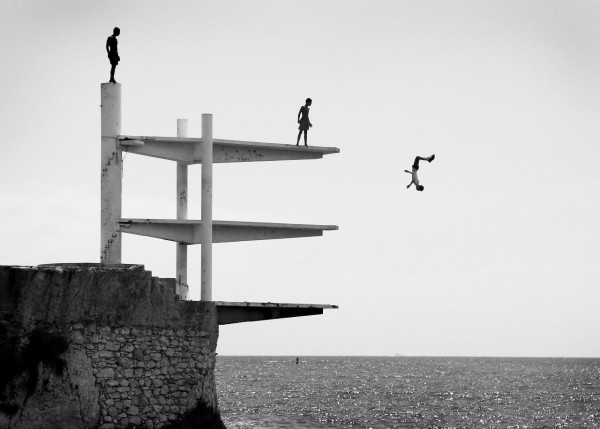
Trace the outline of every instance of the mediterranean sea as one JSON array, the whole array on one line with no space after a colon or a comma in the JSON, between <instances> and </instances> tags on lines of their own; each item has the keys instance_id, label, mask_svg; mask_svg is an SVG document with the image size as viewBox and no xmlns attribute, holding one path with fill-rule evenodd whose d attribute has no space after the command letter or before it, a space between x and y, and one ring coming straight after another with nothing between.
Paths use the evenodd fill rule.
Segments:
<instances>
[{"instance_id":1,"label":"mediterranean sea","mask_svg":"<svg viewBox=\"0 0 600 429\"><path fill-rule=\"evenodd\" d=\"M215 374L222 418L228 429L307 428L510 428L600 428L600 359L550 358L394 357L300 357L297 365L295 357L234 357L218 356Z\"/></svg>"}]
</instances>

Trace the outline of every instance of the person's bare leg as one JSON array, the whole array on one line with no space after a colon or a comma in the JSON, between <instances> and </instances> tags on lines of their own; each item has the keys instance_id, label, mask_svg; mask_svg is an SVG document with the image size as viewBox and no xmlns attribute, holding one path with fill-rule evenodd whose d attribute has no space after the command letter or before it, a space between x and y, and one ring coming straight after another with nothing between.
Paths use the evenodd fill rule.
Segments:
<instances>
[{"instance_id":1,"label":"person's bare leg","mask_svg":"<svg viewBox=\"0 0 600 429\"><path fill-rule=\"evenodd\" d=\"M435 160L435 155L432 155L428 157L424 157L418 156L415 158L415 162L422 160L427 160L425 161L431 162L434 158Z\"/></svg>"},{"instance_id":2,"label":"person's bare leg","mask_svg":"<svg viewBox=\"0 0 600 429\"><path fill-rule=\"evenodd\" d=\"M307 130L304 130L304 145L307 146Z\"/></svg>"},{"instance_id":3,"label":"person's bare leg","mask_svg":"<svg viewBox=\"0 0 600 429\"><path fill-rule=\"evenodd\" d=\"M114 65L111 65L110 78L110 82L112 82L116 83L116 80L114 79L114 75L116 67L116 64L112 64Z\"/></svg>"},{"instance_id":4,"label":"person's bare leg","mask_svg":"<svg viewBox=\"0 0 600 429\"><path fill-rule=\"evenodd\" d=\"M416 156L413 166L416 166L418 170L420 160L424 160L430 162L435 159L435 155L430 155L432 156L426 157Z\"/></svg>"},{"instance_id":5,"label":"person's bare leg","mask_svg":"<svg viewBox=\"0 0 600 429\"><path fill-rule=\"evenodd\" d=\"M297 146L299 145L299 141L302 133L302 130L299 130L299 134L298 132L296 147Z\"/></svg>"}]
</instances>

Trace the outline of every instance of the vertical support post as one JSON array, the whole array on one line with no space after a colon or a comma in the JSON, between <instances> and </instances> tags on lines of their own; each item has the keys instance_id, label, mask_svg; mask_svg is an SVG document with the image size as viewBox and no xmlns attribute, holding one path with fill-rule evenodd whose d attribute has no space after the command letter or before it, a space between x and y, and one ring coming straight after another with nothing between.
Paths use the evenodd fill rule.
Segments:
<instances>
[{"instance_id":1,"label":"vertical support post","mask_svg":"<svg viewBox=\"0 0 600 429\"><path fill-rule=\"evenodd\" d=\"M177 248L175 256L176 262L175 274L176 284L176 292L180 299L187 300L188 294L187 271L187 244L183 243L176 243ZM188 174L188 165L178 161L177 166L177 219L187 219ZM188 137L187 126L187 119L177 119L177 137Z\"/></svg>"},{"instance_id":2,"label":"vertical support post","mask_svg":"<svg viewBox=\"0 0 600 429\"><path fill-rule=\"evenodd\" d=\"M212 121L212 114L202 114L202 141L201 146L202 160L201 193L202 191L201 204L201 301L212 301L212 196L213 164L213 144Z\"/></svg>"},{"instance_id":3,"label":"vertical support post","mask_svg":"<svg viewBox=\"0 0 600 429\"><path fill-rule=\"evenodd\" d=\"M187 243L176 243L176 292L180 297L181 300L187 300L188 296L187 265L188 253ZM188 219L188 165L183 163L177 162L177 183L176 187L177 195L177 200L176 219ZM177 137L188 137L188 123L187 119L177 119Z\"/></svg>"},{"instance_id":4,"label":"vertical support post","mask_svg":"<svg viewBox=\"0 0 600 429\"><path fill-rule=\"evenodd\" d=\"M121 217L122 203L122 163L121 150L117 138L121 133L121 85L117 83L101 83L101 230L100 259L102 264L114 264L121 263L121 235L118 221Z\"/></svg>"}]
</instances>

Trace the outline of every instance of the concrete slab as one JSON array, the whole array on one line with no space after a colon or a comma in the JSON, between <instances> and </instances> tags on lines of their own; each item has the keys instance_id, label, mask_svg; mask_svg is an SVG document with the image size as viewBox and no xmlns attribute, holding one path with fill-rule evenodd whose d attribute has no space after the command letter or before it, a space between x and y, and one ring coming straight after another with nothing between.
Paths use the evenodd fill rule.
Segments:
<instances>
[{"instance_id":1,"label":"concrete slab","mask_svg":"<svg viewBox=\"0 0 600 429\"><path fill-rule=\"evenodd\" d=\"M289 224L279 223L221 221L212 221L213 243L264 240L273 239L296 238L316 236L322 236L325 230L337 230L339 226L333 225ZM153 237L186 244L201 244L201 220L167 219L135 219L121 218L119 222L122 232L132 234Z\"/></svg>"},{"instance_id":2,"label":"concrete slab","mask_svg":"<svg viewBox=\"0 0 600 429\"><path fill-rule=\"evenodd\" d=\"M218 324L223 325L237 323L295 317L323 314L325 309L337 309L339 306L326 304L306 304L272 303L230 302L214 301L217 308Z\"/></svg>"},{"instance_id":3,"label":"concrete slab","mask_svg":"<svg viewBox=\"0 0 600 429\"><path fill-rule=\"evenodd\" d=\"M213 139L213 163L249 162L264 161L318 159L328 154L339 153L339 149L335 147L309 146L297 146L293 144L285 144L219 139ZM202 138L165 137L147 136L121 136L117 137L121 147L125 152L175 161L187 164L197 164L202 162L201 147Z\"/></svg>"}]
</instances>

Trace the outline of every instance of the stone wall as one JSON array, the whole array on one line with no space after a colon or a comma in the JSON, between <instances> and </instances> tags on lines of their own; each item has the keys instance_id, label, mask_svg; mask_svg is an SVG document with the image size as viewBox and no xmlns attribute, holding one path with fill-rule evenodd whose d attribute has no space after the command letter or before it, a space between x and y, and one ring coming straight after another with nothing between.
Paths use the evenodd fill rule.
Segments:
<instances>
[{"instance_id":1,"label":"stone wall","mask_svg":"<svg viewBox=\"0 0 600 429\"><path fill-rule=\"evenodd\" d=\"M201 403L218 414L218 407L214 376L215 354L218 336L217 312L214 303L179 301L175 293L174 280L153 278L141 265L104 266L89 264L63 264L37 267L0 267L0 295L3 299L1 311L3 317L2 326L17 331L24 342L31 330L41 329L62 335L69 340L69 348L62 356L66 365L62 374L56 374L40 362L36 390L32 395L24 389L27 375L14 373L12 380L1 393L0 404L18 406L18 411L11 415L0 412L0 428L53 428L160 428L168 423L177 421Z\"/></svg>"},{"instance_id":2,"label":"stone wall","mask_svg":"<svg viewBox=\"0 0 600 429\"><path fill-rule=\"evenodd\" d=\"M213 372L215 363L214 355L211 351L210 335L208 331L191 328L170 329L125 327L119 328L92 325L84 326L79 324L72 327L73 337L77 343L73 348L83 350L91 361L92 372L95 377L99 393L102 428L111 428L113 423L125 427L130 424L153 428L175 420L195 406L199 398L209 399L211 406L216 407Z\"/></svg>"}]
</instances>

